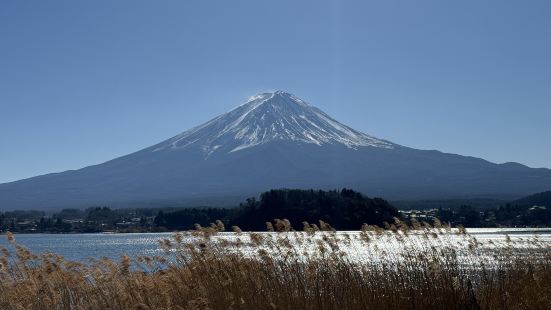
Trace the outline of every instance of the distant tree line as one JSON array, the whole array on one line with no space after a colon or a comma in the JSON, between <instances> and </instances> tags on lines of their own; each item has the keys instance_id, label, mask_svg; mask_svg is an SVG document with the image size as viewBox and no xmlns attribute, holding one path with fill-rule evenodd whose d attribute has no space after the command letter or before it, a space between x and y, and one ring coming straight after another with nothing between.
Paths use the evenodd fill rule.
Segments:
<instances>
[{"instance_id":1,"label":"distant tree line","mask_svg":"<svg viewBox=\"0 0 551 310\"><path fill-rule=\"evenodd\" d=\"M94 207L83 210L79 209L65 209L57 213L51 214L47 214L41 211L20 211L0 212L0 231L24 232L31 233L35 232L48 233L65 233L74 232L87 233L111 231L129 232L150 231L156 230L153 223L156 214L159 210L151 209L118 209L114 210L108 207Z\"/></svg>"},{"instance_id":2,"label":"distant tree line","mask_svg":"<svg viewBox=\"0 0 551 310\"><path fill-rule=\"evenodd\" d=\"M219 219L227 226L237 225L244 230L266 230L266 222L271 222L277 219L287 219L295 229L302 229L302 222L316 223L320 220L339 230L357 230L365 223L372 225L384 226L385 222L392 223L396 217L408 221L411 217L421 215L430 222L430 218L439 218L441 222L468 227L488 227L507 226L511 227L542 226L551 226L551 207L543 205L532 205L533 201L520 201L516 204L508 204L495 208L480 209L466 205L451 209L441 208L429 210L420 210L418 214L404 212L402 214L385 200L378 198L369 198L348 188L337 191L277 189L262 193L257 201L255 197L247 199L236 208L164 208L112 209L108 207L94 207L83 210L79 209L65 209L52 215L41 211L20 211L0 212L0 231L61 233L78 232L140 232L185 230L194 228L196 224L207 226ZM549 199L549 192L544 196L539 194L537 202L542 202L542 197Z\"/></svg>"},{"instance_id":3,"label":"distant tree line","mask_svg":"<svg viewBox=\"0 0 551 310\"><path fill-rule=\"evenodd\" d=\"M403 212L406 221L412 218L421 216L421 219L431 222L433 218L437 218L442 222L451 224L453 226L461 225L465 227L551 227L551 209L546 206L532 205L520 205L507 204L494 208L481 210L468 205L464 205L457 208L442 208L427 210L421 210L416 212L408 211Z\"/></svg>"},{"instance_id":4,"label":"distant tree line","mask_svg":"<svg viewBox=\"0 0 551 310\"><path fill-rule=\"evenodd\" d=\"M507 204L496 209L485 210L484 212L479 212L479 217L472 217L474 225L479 221L481 227L487 226L492 227L496 226L519 227L531 226L536 227L551 227L551 207L532 205L519 205Z\"/></svg>"},{"instance_id":5,"label":"distant tree line","mask_svg":"<svg viewBox=\"0 0 551 310\"><path fill-rule=\"evenodd\" d=\"M411 209L416 209L416 212L408 211L402 211L407 221L409 217L421 215L424 218L436 217L442 221L454 225L462 225L468 227L551 227L551 191L547 191L530 195L508 203L504 203L489 199L472 199L429 201L420 201L415 205L411 203L404 203ZM458 202L462 202L462 204L456 206L450 207L450 204L454 204Z\"/></svg>"}]
</instances>

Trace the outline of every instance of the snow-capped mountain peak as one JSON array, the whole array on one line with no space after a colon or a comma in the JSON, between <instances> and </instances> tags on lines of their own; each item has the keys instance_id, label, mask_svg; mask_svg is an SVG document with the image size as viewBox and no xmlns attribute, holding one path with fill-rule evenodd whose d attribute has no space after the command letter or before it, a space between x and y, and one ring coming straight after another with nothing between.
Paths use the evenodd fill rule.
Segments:
<instances>
[{"instance_id":1,"label":"snow-capped mountain peak","mask_svg":"<svg viewBox=\"0 0 551 310\"><path fill-rule=\"evenodd\" d=\"M332 144L340 144L353 149L363 147L394 148L394 144L354 130L347 126L336 121L319 109L296 96L282 91L261 93L251 97L244 103L234 109L155 146L154 151L200 147L207 157L216 152L223 152L230 153L268 143L280 141L287 141L319 145Z\"/></svg>"},{"instance_id":2,"label":"snow-capped mountain peak","mask_svg":"<svg viewBox=\"0 0 551 310\"><path fill-rule=\"evenodd\" d=\"M433 199L521 196L551 188L551 169L533 169L517 164L497 165L481 159L399 146L354 130L340 123L312 105L291 94L279 91L257 94L234 109L183 133L158 144L106 162L76 170L50 174L0 185L0 209L32 209L36 206L52 209L108 205L118 207L150 207L155 204L163 205L172 204L192 206L222 206L235 205L244 199L273 188L331 189L348 187L372 195L396 200Z\"/></svg>"}]
</instances>

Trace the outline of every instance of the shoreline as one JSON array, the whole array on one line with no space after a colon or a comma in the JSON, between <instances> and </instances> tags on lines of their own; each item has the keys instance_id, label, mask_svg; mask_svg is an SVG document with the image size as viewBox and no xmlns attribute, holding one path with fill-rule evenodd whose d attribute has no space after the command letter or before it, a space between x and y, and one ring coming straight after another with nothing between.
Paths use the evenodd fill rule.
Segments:
<instances>
[{"instance_id":1,"label":"shoreline","mask_svg":"<svg viewBox=\"0 0 551 310\"><path fill-rule=\"evenodd\" d=\"M185 232L190 230L170 230L165 231L113 231L91 232L10 232L15 235L103 235L126 234L167 234ZM465 227L465 229L470 234L502 234L508 231L518 234L539 232L546 233L551 233L551 227ZM361 232L361 230L335 230L336 233L350 233ZM268 231L242 231L242 233L275 233ZM459 228L451 228L451 232L458 232ZM0 234L5 236L9 231L2 231ZM235 232L227 231L229 232L218 232L224 234L231 234ZM294 230L288 232L304 232L301 230ZM418 232L422 232L426 229L419 229ZM434 229L445 229L443 228L431 228Z\"/></svg>"}]
</instances>

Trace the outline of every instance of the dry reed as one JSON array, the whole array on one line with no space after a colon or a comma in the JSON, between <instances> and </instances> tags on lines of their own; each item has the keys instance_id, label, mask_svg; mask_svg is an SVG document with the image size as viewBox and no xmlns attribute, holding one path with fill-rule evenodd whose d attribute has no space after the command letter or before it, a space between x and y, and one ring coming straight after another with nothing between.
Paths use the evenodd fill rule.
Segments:
<instances>
[{"instance_id":1,"label":"dry reed","mask_svg":"<svg viewBox=\"0 0 551 310\"><path fill-rule=\"evenodd\" d=\"M193 231L174 234L173 239L161 241L165 256L132 258L124 255L118 263L104 258L88 264L67 261L52 252L36 255L18 245L12 233L7 236L14 250L2 249L0 259L0 309L547 309L551 308L551 253L549 244L534 238L521 247L509 238L505 245L494 246L493 241L485 245L463 229L455 230L438 223L435 227L415 221L410 227L398 221L388 225L389 231L365 224L359 234L338 233L327 223L312 224L303 222L304 232L295 232L287 220L278 220L266 226L275 233L245 233L233 226L233 233L221 233L224 229L223 222L217 222L208 227L198 227ZM466 247L454 247L458 241Z\"/></svg>"}]
</instances>

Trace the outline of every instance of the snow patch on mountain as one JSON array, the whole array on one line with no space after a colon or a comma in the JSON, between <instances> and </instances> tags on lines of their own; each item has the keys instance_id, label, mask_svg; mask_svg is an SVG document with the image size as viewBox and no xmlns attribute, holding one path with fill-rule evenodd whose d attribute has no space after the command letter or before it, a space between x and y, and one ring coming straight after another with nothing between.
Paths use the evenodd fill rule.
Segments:
<instances>
[{"instance_id":1,"label":"snow patch on mountain","mask_svg":"<svg viewBox=\"0 0 551 310\"><path fill-rule=\"evenodd\" d=\"M235 152L263 144L279 141L291 141L297 143L315 144L321 146L327 144L340 144L352 149L362 147L395 148L394 144L354 130L347 126L336 121L319 109L291 94L280 91L257 94L238 107L211 120L201 125L188 130L154 147L153 152L165 150L198 147L204 152L207 158L215 152Z\"/></svg>"}]
</instances>

